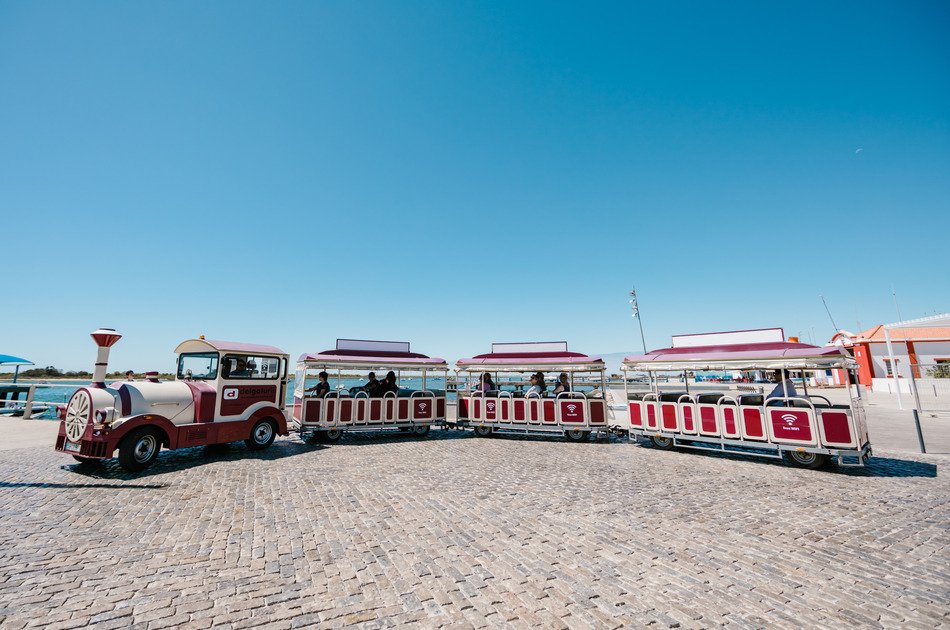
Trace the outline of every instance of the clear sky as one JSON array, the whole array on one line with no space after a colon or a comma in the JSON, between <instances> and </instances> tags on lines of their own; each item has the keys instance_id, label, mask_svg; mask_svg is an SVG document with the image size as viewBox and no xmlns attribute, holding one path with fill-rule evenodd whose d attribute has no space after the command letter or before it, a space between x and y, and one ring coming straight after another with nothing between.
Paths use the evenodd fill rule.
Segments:
<instances>
[{"instance_id":1,"label":"clear sky","mask_svg":"<svg viewBox=\"0 0 950 630\"><path fill-rule=\"evenodd\" d=\"M0 351L64 368L91 369L95 350L87 332L104 325L126 334L113 351L112 369L170 369L176 342L196 335L279 345L293 355L332 346L337 337L410 340L416 350L453 359L486 350L492 341L562 340L590 354L637 350L641 344L626 299L632 285L639 290L648 346L667 346L670 334L774 326L824 343L834 332L818 296L824 294L839 327L853 329L898 319L890 288L895 286L904 319L950 310L950 126L950 10L945 2L764 3L760 2L647 3L471 2L0 2L0 193L6 297L0 313Z\"/></svg>"}]
</instances>

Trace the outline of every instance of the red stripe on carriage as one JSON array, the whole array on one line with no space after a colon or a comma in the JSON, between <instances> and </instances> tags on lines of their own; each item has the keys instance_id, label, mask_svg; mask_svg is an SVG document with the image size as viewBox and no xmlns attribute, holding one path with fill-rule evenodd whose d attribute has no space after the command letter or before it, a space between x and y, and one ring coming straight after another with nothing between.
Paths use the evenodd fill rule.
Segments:
<instances>
[{"instance_id":1,"label":"red stripe on carriage","mask_svg":"<svg viewBox=\"0 0 950 630\"><path fill-rule=\"evenodd\" d=\"M643 422L641 402L629 402L629 417L631 426L642 427Z\"/></svg>"},{"instance_id":2,"label":"red stripe on carriage","mask_svg":"<svg viewBox=\"0 0 950 630\"><path fill-rule=\"evenodd\" d=\"M677 431L677 409L675 403L661 404L661 407L663 429L673 431Z\"/></svg>"},{"instance_id":3,"label":"red stripe on carriage","mask_svg":"<svg viewBox=\"0 0 950 630\"><path fill-rule=\"evenodd\" d=\"M765 428L762 416L761 410L757 408L749 408L747 407L742 409L743 426L746 437L750 438L765 439Z\"/></svg>"},{"instance_id":4,"label":"red stripe on carriage","mask_svg":"<svg viewBox=\"0 0 950 630\"><path fill-rule=\"evenodd\" d=\"M822 411L820 415L820 420L824 434L825 443L829 445L854 445L855 441L848 420L848 416L845 412L827 411Z\"/></svg>"},{"instance_id":5,"label":"red stripe on carriage","mask_svg":"<svg viewBox=\"0 0 950 630\"><path fill-rule=\"evenodd\" d=\"M683 406L683 430L689 432L696 432L693 413L693 409L692 405L687 404Z\"/></svg>"}]
</instances>

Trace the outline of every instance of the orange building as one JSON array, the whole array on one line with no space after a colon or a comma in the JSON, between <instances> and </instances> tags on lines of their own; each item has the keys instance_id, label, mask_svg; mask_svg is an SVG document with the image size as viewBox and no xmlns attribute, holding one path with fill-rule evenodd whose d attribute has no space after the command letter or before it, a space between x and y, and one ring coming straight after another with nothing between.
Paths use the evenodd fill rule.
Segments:
<instances>
[{"instance_id":1,"label":"orange building","mask_svg":"<svg viewBox=\"0 0 950 630\"><path fill-rule=\"evenodd\" d=\"M873 389L876 380L880 386L882 379L893 379L896 371L899 379L908 377L908 369L912 370L915 378L927 377L926 371L942 365L950 365L950 327L920 327L890 328L890 335L895 365L891 365L885 337L884 325L878 325L857 334L841 331L832 338L831 343L841 345L850 349L859 365L858 376L860 383Z\"/></svg>"}]
</instances>

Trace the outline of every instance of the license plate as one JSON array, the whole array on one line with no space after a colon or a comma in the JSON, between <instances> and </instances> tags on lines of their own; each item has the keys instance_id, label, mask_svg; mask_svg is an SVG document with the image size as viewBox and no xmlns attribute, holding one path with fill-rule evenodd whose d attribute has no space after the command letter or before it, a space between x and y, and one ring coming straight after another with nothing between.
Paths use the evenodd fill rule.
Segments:
<instances>
[{"instance_id":1,"label":"license plate","mask_svg":"<svg viewBox=\"0 0 950 630\"><path fill-rule=\"evenodd\" d=\"M80 452L81 448L81 444L68 441L66 441L64 445L64 450L70 452Z\"/></svg>"}]
</instances>

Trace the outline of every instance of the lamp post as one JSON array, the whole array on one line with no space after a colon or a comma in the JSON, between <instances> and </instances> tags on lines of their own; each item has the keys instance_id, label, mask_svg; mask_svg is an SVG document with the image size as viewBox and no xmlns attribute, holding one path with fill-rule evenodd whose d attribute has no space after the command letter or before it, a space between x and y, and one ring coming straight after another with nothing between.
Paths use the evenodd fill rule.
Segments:
<instances>
[{"instance_id":1,"label":"lamp post","mask_svg":"<svg viewBox=\"0 0 950 630\"><path fill-rule=\"evenodd\" d=\"M638 322L642 341L644 354L647 354L647 348L645 343L645 339L638 304L637 296L635 288L629 293L631 298L629 301L632 311L632 317L636 318Z\"/></svg>"}]
</instances>

